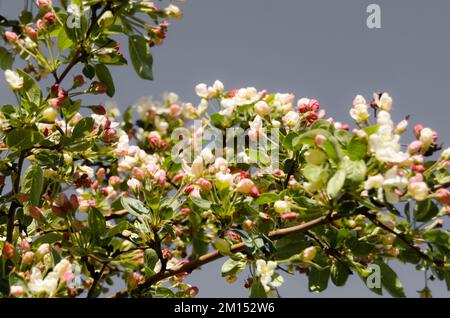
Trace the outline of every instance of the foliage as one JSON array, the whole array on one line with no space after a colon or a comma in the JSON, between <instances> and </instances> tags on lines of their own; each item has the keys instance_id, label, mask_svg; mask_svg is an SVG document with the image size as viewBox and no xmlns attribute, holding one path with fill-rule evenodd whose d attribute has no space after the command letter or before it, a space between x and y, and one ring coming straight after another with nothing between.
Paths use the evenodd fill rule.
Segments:
<instances>
[{"instance_id":1,"label":"foliage","mask_svg":"<svg viewBox=\"0 0 450 318\"><path fill-rule=\"evenodd\" d=\"M200 83L195 90L201 100L198 106L181 102L175 93L166 94L161 103L145 97L126 110L122 116L115 105L86 105L80 96L91 94L114 95L116 89L109 68L128 64L116 40L120 34L128 36L129 57L138 75L144 79L153 79L151 47L162 43L169 24L163 18L181 18L181 11L172 4L162 9L147 1L134 2L117 0L65 1L58 7L48 0L38 0L39 13L23 12L18 21L1 20L1 30L7 46L0 48L0 60L7 82L17 98L17 105L2 105L0 112L0 192L0 295L7 297L75 297L81 294L93 297L104 295L116 279L124 280L127 289L112 296L194 297L199 289L187 283L189 273L220 257L226 258L221 275L232 284L240 274L250 275L244 283L251 297L273 297L290 272L308 276L310 292L322 292L330 283L344 287L350 274L357 274L373 292L380 294L385 290L394 297L404 297L403 285L387 262L394 259L411 264L449 285L449 235L443 223L449 212L449 149L439 152L436 132L418 125L414 126L415 140L404 150L398 139L408 129L406 119L395 126L391 117L392 99L387 93L374 95L370 104L361 95L355 98L349 115L356 121L355 129L326 117L317 100L302 98L294 107L294 95L259 91L252 87L226 91L218 80L211 87ZM381 273L379 286L367 283L372 279L374 265ZM26 65L12 72L13 60L20 57ZM45 88L39 84L42 78L53 78L52 86ZM81 64L82 74L67 78ZM376 122L370 123L370 108L375 113Z\"/></svg>"}]
</instances>

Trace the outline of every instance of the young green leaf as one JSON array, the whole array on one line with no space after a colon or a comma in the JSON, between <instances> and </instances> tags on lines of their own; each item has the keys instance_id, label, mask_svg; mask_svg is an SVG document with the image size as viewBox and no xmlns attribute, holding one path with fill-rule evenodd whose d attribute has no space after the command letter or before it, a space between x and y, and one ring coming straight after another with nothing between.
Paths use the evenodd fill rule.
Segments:
<instances>
[{"instance_id":1,"label":"young green leaf","mask_svg":"<svg viewBox=\"0 0 450 318\"><path fill-rule=\"evenodd\" d=\"M101 64L97 64L94 66L97 77L101 82L105 84L107 88L106 93L109 97L112 97L115 93L115 88L113 79L109 70L105 65Z\"/></svg>"},{"instance_id":2,"label":"young green leaf","mask_svg":"<svg viewBox=\"0 0 450 318\"><path fill-rule=\"evenodd\" d=\"M143 36L137 35L130 35L129 38L129 47L130 55L132 62L134 68L136 72L141 78L149 80L153 80L152 66L153 64L153 57L151 52L150 47L147 41Z\"/></svg>"},{"instance_id":3,"label":"young green leaf","mask_svg":"<svg viewBox=\"0 0 450 318\"><path fill-rule=\"evenodd\" d=\"M346 176L346 174L345 170L341 169L340 169L336 171L336 173L330 179L327 185L327 192L331 198L335 198L344 185Z\"/></svg>"},{"instance_id":4,"label":"young green leaf","mask_svg":"<svg viewBox=\"0 0 450 318\"><path fill-rule=\"evenodd\" d=\"M29 194L29 198L31 205L36 206L38 205L40 200L43 187L43 172L40 167L36 165L31 165L26 171L23 178L22 183L22 192L28 194Z\"/></svg>"}]
</instances>

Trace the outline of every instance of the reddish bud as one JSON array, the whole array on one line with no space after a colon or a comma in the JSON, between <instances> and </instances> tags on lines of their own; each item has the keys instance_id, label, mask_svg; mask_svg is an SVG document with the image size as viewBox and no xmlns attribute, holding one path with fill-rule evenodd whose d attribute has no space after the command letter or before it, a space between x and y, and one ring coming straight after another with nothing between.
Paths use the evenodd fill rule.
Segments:
<instances>
[{"instance_id":1,"label":"reddish bud","mask_svg":"<svg viewBox=\"0 0 450 318\"><path fill-rule=\"evenodd\" d=\"M5 243L2 250L2 254L6 256L7 259L11 260L14 256L15 249L9 242L5 242Z\"/></svg>"},{"instance_id":2,"label":"reddish bud","mask_svg":"<svg viewBox=\"0 0 450 318\"><path fill-rule=\"evenodd\" d=\"M48 12L43 16L43 20L47 23L51 25L55 23L56 21L56 16L54 12Z\"/></svg>"},{"instance_id":3,"label":"reddish bud","mask_svg":"<svg viewBox=\"0 0 450 318\"><path fill-rule=\"evenodd\" d=\"M281 215L281 219L289 221L295 220L297 218L298 214L294 212L287 212L289 213L285 213Z\"/></svg>"},{"instance_id":4,"label":"reddish bud","mask_svg":"<svg viewBox=\"0 0 450 318\"><path fill-rule=\"evenodd\" d=\"M440 189L438 189L435 194L437 200L442 204L449 204L450 202L450 192L448 189L442 188Z\"/></svg>"},{"instance_id":5,"label":"reddish bud","mask_svg":"<svg viewBox=\"0 0 450 318\"><path fill-rule=\"evenodd\" d=\"M29 208L29 212L31 217L36 220L40 220L43 216L41 208L35 207L34 206Z\"/></svg>"}]
</instances>

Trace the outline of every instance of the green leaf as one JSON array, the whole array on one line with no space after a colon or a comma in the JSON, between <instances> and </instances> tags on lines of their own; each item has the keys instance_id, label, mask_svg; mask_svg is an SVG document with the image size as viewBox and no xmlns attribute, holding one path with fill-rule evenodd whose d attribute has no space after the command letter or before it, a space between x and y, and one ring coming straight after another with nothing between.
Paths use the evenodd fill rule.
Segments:
<instances>
[{"instance_id":1,"label":"green leaf","mask_svg":"<svg viewBox=\"0 0 450 318\"><path fill-rule=\"evenodd\" d=\"M0 47L0 68L3 70L11 69L14 62L14 57L6 48L2 47Z\"/></svg>"},{"instance_id":2,"label":"green leaf","mask_svg":"<svg viewBox=\"0 0 450 318\"><path fill-rule=\"evenodd\" d=\"M83 67L82 72L87 78L92 79L95 75L95 70L93 66L88 64L87 64Z\"/></svg>"},{"instance_id":3,"label":"green leaf","mask_svg":"<svg viewBox=\"0 0 450 318\"><path fill-rule=\"evenodd\" d=\"M207 200L201 198L195 197L190 197L190 199L194 204L202 209L206 210L211 208L211 202L210 202Z\"/></svg>"},{"instance_id":4,"label":"green leaf","mask_svg":"<svg viewBox=\"0 0 450 318\"><path fill-rule=\"evenodd\" d=\"M31 148L34 145L40 142L42 138L39 132L28 128L16 128L9 132L6 137L6 143L9 148L18 149L22 149L22 150Z\"/></svg>"},{"instance_id":5,"label":"green leaf","mask_svg":"<svg viewBox=\"0 0 450 318\"><path fill-rule=\"evenodd\" d=\"M309 244L302 235L297 233L295 234L291 234L281 238L276 241L275 246L276 251L274 254L275 259L280 260L284 260L296 254L298 254L306 248Z\"/></svg>"},{"instance_id":6,"label":"green leaf","mask_svg":"<svg viewBox=\"0 0 450 318\"><path fill-rule=\"evenodd\" d=\"M115 93L115 88L113 79L109 70L105 65L101 64L97 64L93 67L95 67L95 71L98 79L107 86L107 89L106 94L110 97L112 97Z\"/></svg>"},{"instance_id":7,"label":"green leaf","mask_svg":"<svg viewBox=\"0 0 450 318\"><path fill-rule=\"evenodd\" d=\"M237 260L230 258L222 265L221 271L222 275L223 276L234 275L239 273L243 270L245 269L246 265L247 265L245 261L241 260Z\"/></svg>"},{"instance_id":8,"label":"green leaf","mask_svg":"<svg viewBox=\"0 0 450 318\"><path fill-rule=\"evenodd\" d=\"M226 255L230 254L230 251L231 245L227 240L220 238L218 238L213 244L213 245L222 255Z\"/></svg>"},{"instance_id":9,"label":"green leaf","mask_svg":"<svg viewBox=\"0 0 450 318\"><path fill-rule=\"evenodd\" d=\"M155 250L150 248L148 249L146 249L144 255L144 265L152 270L154 270L154 268L159 259L159 258Z\"/></svg>"},{"instance_id":10,"label":"green leaf","mask_svg":"<svg viewBox=\"0 0 450 318\"><path fill-rule=\"evenodd\" d=\"M380 266L381 274L381 281L382 285L388 292L392 297L400 298L405 298L406 296L404 292L403 286L400 281L396 273L385 263L381 260L377 260L373 263Z\"/></svg>"},{"instance_id":11,"label":"green leaf","mask_svg":"<svg viewBox=\"0 0 450 318\"><path fill-rule=\"evenodd\" d=\"M368 148L368 144L366 139L359 138L355 136L351 139L347 149L348 153L348 157L352 160L359 160L363 159L367 152Z\"/></svg>"},{"instance_id":12,"label":"green leaf","mask_svg":"<svg viewBox=\"0 0 450 318\"><path fill-rule=\"evenodd\" d=\"M140 201L130 197L121 197L121 202L124 208L131 214L137 217L141 217L142 214L148 214L149 210L145 207L144 203Z\"/></svg>"},{"instance_id":13,"label":"green leaf","mask_svg":"<svg viewBox=\"0 0 450 318\"><path fill-rule=\"evenodd\" d=\"M346 282L350 273L349 268L341 262L340 261L336 261L331 267L331 279L333 283L337 286L341 286L345 285Z\"/></svg>"},{"instance_id":14,"label":"green leaf","mask_svg":"<svg viewBox=\"0 0 450 318\"><path fill-rule=\"evenodd\" d=\"M349 183L354 185L360 183L365 180L366 173L367 171L366 164L361 160L357 161L349 160L345 161L344 159L341 164L341 168L345 169L346 175L346 179Z\"/></svg>"},{"instance_id":15,"label":"green leaf","mask_svg":"<svg viewBox=\"0 0 450 318\"><path fill-rule=\"evenodd\" d=\"M258 278L253 279L253 283L250 292L249 298L267 298L267 295L265 291L263 286Z\"/></svg>"},{"instance_id":16,"label":"green leaf","mask_svg":"<svg viewBox=\"0 0 450 318\"><path fill-rule=\"evenodd\" d=\"M61 110L63 114L66 121L70 121L76 114L79 110L81 105L81 100L72 101L68 98L63 101L62 106L63 106Z\"/></svg>"},{"instance_id":17,"label":"green leaf","mask_svg":"<svg viewBox=\"0 0 450 318\"><path fill-rule=\"evenodd\" d=\"M42 168L36 165L31 165L26 171L23 178L22 183L22 192L28 194L30 202L32 206L38 206L43 188L43 173Z\"/></svg>"},{"instance_id":18,"label":"green leaf","mask_svg":"<svg viewBox=\"0 0 450 318\"><path fill-rule=\"evenodd\" d=\"M40 89L40 88L32 77L26 73L19 69L17 69L17 73L24 79L24 84L23 88L24 96L28 101L38 106L40 105L42 97L42 93Z\"/></svg>"},{"instance_id":19,"label":"green leaf","mask_svg":"<svg viewBox=\"0 0 450 318\"><path fill-rule=\"evenodd\" d=\"M51 244L56 242L60 242L63 238L63 235L60 233L51 232L43 235L39 237L33 242L33 246L39 247L42 244L46 243Z\"/></svg>"},{"instance_id":20,"label":"green leaf","mask_svg":"<svg viewBox=\"0 0 450 318\"><path fill-rule=\"evenodd\" d=\"M73 45L73 41L69 38L64 28L61 28L59 32L58 31L57 42L57 47L60 52L61 52L66 49L71 47Z\"/></svg>"},{"instance_id":21,"label":"green leaf","mask_svg":"<svg viewBox=\"0 0 450 318\"><path fill-rule=\"evenodd\" d=\"M309 288L310 292L320 292L326 289L328 285L328 283L330 276L330 270L329 268L322 270L317 269L316 267L312 267L310 272L309 275Z\"/></svg>"},{"instance_id":22,"label":"green leaf","mask_svg":"<svg viewBox=\"0 0 450 318\"><path fill-rule=\"evenodd\" d=\"M414 212L414 217L416 221L421 222L427 222L431 220L433 218L439 213L439 209L433 201L429 199L421 201L417 202Z\"/></svg>"},{"instance_id":23,"label":"green leaf","mask_svg":"<svg viewBox=\"0 0 450 318\"><path fill-rule=\"evenodd\" d=\"M86 137L86 136L92 132L93 128L95 122L93 118L89 117L85 117L80 120L76 125L73 130L71 139L78 139Z\"/></svg>"},{"instance_id":24,"label":"green leaf","mask_svg":"<svg viewBox=\"0 0 450 318\"><path fill-rule=\"evenodd\" d=\"M149 80L153 80L153 71L152 73L153 58L150 47L147 41L143 36L137 35L131 35L128 42L129 46L130 55L132 62L134 68L136 72L141 78Z\"/></svg>"},{"instance_id":25,"label":"green leaf","mask_svg":"<svg viewBox=\"0 0 450 318\"><path fill-rule=\"evenodd\" d=\"M344 185L346 177L346 173L344 169L340 169L336 171L336 173L330 179L328 182L327 187L327 192L331 198L335 198Z\"/></svg>"},{"instance_id":26,"label":"green leaf","mask_svg":"<svg viewBox=\"0 0 450 318\"><path fill-rule=\"evenodd\" d=\"M122 221L113 227L109 229L102 235L101 239L109 238L113 237L121 233L128 228L129 224L128 222L124 221Z\"/></svg>"},{"instance_id":27,"label":"green leaf","mask_svg":"<svg viewBox=\"0 0 450 318\"><path fill-rule=\"evenodd\" d=\"M92 207L91 207L88 214L88 226L92 233L99 237L105 232L106 228L106 222L105 218L99 209Z\"/></svg>"},{"instance_id":28,"label":"green leaf","mask_svg":"<svg viewBox=\"0 0 450 318\"><path fill-rule=\"evenodd\" d=\"M268 192L260 195L257 199L252 202L257 205L261 205L274 202L280 199L280 198L279 194L275 193Z\"/></svg>"}]
</instances>

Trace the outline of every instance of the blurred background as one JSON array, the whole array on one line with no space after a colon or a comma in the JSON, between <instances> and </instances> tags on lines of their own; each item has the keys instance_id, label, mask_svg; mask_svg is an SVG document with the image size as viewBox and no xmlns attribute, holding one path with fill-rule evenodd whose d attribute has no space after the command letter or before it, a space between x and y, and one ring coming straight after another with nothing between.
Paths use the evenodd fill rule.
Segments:
<instances>
[{"instance_id":1,"label":"blurred background","mask_svg":"<svg viewBox=\"0 0 450 318\"><path fill-rule=\"evenodd\" d=\"M202 82L210 84L219 78L228 89L252 86L274 92L294 93L297 98L306 97L318 99L329 115L341 122L351 121L348 113L354 96L361 93L369 100L374 91L388 91L394 100L393 119L398 122L409 114L411 127L418 122L439 132L439 142L450 140L449 110L450 74L450 2L446 0L338 0L271 0L188 0L181 4L185 19L173 22L163 46L154 48L154 81L145 81L138 78L131 66L111 68L116 87L114 99L122 110L133 104L141 97L151 95L158 99L163 92L172 91L177 93L183 101L189 101L196 105L199 101L194 92L195 85ZM286 282L279 290L282 297L380 297L368 290L356 274L351 276L345 287L336 287L330 282L327 290L319 294L309 293L306 276L297 274L292 277L282 272ZM249 293L243 286L244 272L236 283L229 284L219 276L223 260L219 260L190 275L188 281L200 288L199 297L246 297ZM391 266L396 270L409 297L418 297L417 291L424 288L424 273L415 271L414 266L391 262ZM0 0L0 15L12 18L18 15L24 6L24 1L12 0ZM368 17L367 8L373 2L381 7L381 29L368 29L366 22ZM14 99L2 75L0 81L0 104L14 103ZM434 297L450 297L444 282L429 282ZM98 96L93 98L97 103L101 103ZM122 52L128 52L124 44Z\"/></svg>"}]
</instances>

